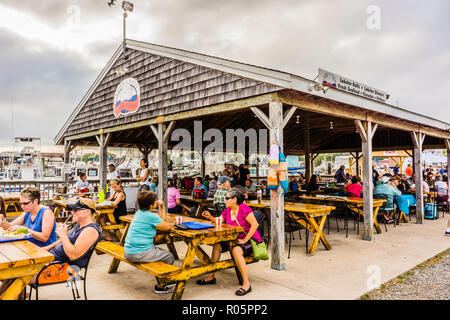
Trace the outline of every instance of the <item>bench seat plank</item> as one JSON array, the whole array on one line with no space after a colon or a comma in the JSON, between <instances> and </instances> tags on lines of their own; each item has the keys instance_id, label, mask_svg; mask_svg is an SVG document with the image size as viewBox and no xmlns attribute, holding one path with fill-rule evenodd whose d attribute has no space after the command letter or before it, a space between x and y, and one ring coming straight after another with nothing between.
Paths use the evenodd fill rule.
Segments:
<instances>
[{"instance_id":1,"label":"bench seat plank","mask_svg":"<svg viewBox=\"0 0 450 320\"><path fill-rule=\"evenodd\" d=\"M124 247L118 244L112 242L106 241L102 241L97 244L96 249L107 254L111 255L112 257L125 262L135 267L158 277L166 277L170 274L177 271L181 271L182 270L178 267L162 262L139 263L137 264L131 262L125 259L124 254Z\"/></svg>"}]
</instances>

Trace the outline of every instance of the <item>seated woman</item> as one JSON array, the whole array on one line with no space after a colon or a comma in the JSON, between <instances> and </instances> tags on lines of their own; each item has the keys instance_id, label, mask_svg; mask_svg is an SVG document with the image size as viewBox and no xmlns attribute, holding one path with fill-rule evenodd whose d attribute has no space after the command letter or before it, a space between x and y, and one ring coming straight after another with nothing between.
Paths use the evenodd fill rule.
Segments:
<instances>
[{"instance_id":1,"label":"seated woman","mask_svg":"<svg viewBox=\"0 0 450 320\"><path fill-rule=\"evenodd\" d=\"M55 261L65 262L79 266L81 268L85 267L87 263L88 257L82 257L87 253L88 249L92 247L99 238L101 231L100 227L93 221L93 213L95 213L95 203L92 199L80 198L76 203L68 204L67 207L72 213L72 221L76 223L76 224L68 233L64 227L60 226L56 229L59 240L50 245L42 248L52 253L55 257Z\"/></svg>"},{"instance_id":2,"label":"seated woman","mask_svg":"<svg viewBox=\"0 0 450 320\"><path fill-rule=\"evenodd\" d=\"M316 175L312 175L309 182L306 186L306 190L309 192L314 191L318 191L319 189L319 185L317 183L317 177Z\"/></svg>"},{"instance_id":3,"label":"seated woman","mask_svg":"<svg viewBox=\"0 0 450 320\"><path fill-rule=\"evenodd\" d=\"M362 185L358 183L358 179L355 175L351 180L351 184L347 187L346 191L348 192L348 196L351 197L355 197L359 198L363 189Z\"/></svg>"},{"instance_id":4,"label":"seated woman","mask_svg":"<svg viewBox=\"0 0 450 320\"><path fill-rule=\"evenodd\" d=\"M239 234L236 242L236 246L232 248L231 252L242 275L243 282L242 287L235 291L236 295L243 296L251 291L251 286L249 282L245 258L253 253L250 241L252 238L259 243L263 241L257 230L259 225L250 207L244 203L244 196L236 189L232 187L225 198L226 210L222 213L223 223L235 226L240 226L244 228L244 232ZM219 261L221 253L231 250L227 242L215 243L213 248L211 261L215 262ZM204 279L196 281L198 285L216 284L215 273L210 273ZM202 216L215 222L215 218L207 211L203 211Z\"/></svg>"},{"instance_id":5,"label":"seated woman","mask_svg":"<svg viewBox=\"0 0 450 320\"><path fill-rule=\"evenodd\" d=\"M155 246L153 242L156 234L156 228L164 230L170 230L171 225L164 221L166 215L164 203L157 199L155 192L143 190L138 195L137 200L140 210L136 212L134 217L130 225L128 233L126 237L124 248L124 257L129 261L133 263L143 263L161 261L169 264L173 264L175 260L173 254L166 250ZM169 284L163 287L155 285L154 293L166 293L173 292L174 284ZM149 210L160 208L159 214Z\"/></svg>"},{"instance_id":6,"label":"seated woman","mask_svg":"<svg viewBox=\"0 0 450 320\"><path fill-rule=\"evenodd\" d=\"M112 201L111 205L114 209L113 213L116 223L120 223L119 217L122 216L127 215L126 199L126 195L122 187L122 183L119 177L111 180L111 187L114 191L108 199L105 200ZM106 215L101 215L99 221L101 226L105 226L107 219ZM106 230L105 241L112 241L110 230Z\"/></svg>"},{"instance_id":7,"label":"seated woman","mask_svg":"<svg viewBox=\"0 0 450 320\"><path fill-rule=\"evenodd\" d=\"M33 238L28 240L40 247L46 246L56 241L57 239L55 218L53 212L47 207L40 205L40 192L38 188L34 187L26 187L21 193L20 200L20 204L24 212L13 221L10 224L3 215L0 215L0 226L7 231L12 232L22 227L26 227Z\"/></svg>"},{"instance_id":8,"label":"seated woman","mask_svg":"<svg viewBox=\"0 0 450 320\"><path fill-rule=\"evenodd\" d=\"M24 212L18 217L10 223L7 221L4 214L4 205L2 205L2 214L0 214L0 226L5 230L12 232L23 227L27 228L32 237L29 241L40 247L44 247L53 243L57 240L56 226L55 219L53 212L47 207L40 205L40 192L38 188L34 187L26 187L21 193L20 200L20 204ZM0 294L8 288L9 286L15 279L8 279L3 281L0 287Z\"/></svg>"},{"instance_id":9,"label":"seated woman","mask_svg":"<svg viewBox=\"0 0 450 320\"><path fill-rule=\"evenodd\" d=\"M80 197L85 196L81 194L83 193L84 193L88 192L89 188L89 182L86 180L87 178L85 171L80 174L79 180L75 183L76 192L79 193L81 193L79 195Z\"/></svg>"},{"instance_id":10,"label":"seated woman","mask_svg":"<svg viewBox=\"0 0 450 320\"><path fill-rule=\"evenodd\" d=\"M168 198L168 213L170 213L188 215L188 212L192 211L191 208L187 207L186 205L181 203L181 196L180 192L176 187L175 181L173 179L169 179L168 184L167 196Z\"/></svg>"}]
</instances>

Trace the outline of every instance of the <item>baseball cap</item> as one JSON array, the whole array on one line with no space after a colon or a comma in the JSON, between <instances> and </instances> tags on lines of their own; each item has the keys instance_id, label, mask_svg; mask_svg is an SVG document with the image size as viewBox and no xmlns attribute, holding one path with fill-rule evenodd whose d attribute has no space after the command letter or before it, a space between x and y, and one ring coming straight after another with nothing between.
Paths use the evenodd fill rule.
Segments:
<instances>
[{"instance_id":1,"label":"baseball cap","mask_svg":"<svg viewBox=\"0 0 450 320\"><path fill-rule=\"evenodd\" d=\"M384 176L381 178L381 182L384 183L385 183L389 182L390 178L388 176Z\"/></svg>"},{"instance_id":2,"label":"baseball cap","mask_svg":"<svg viewBox=\"0 0 450 320\"><path fill-rule=\"evenodd\" d=\"M92 213L95 213L96 211L95 207L95 203L92 199L82 198L76 202L72 204L68 204L67 207L70 211L73 211L81 209L90 209Z\"/></svg>"},{"instance_id":3,"label":"baseball cap","mask_svg":"<svg viewBox=\"0 0 450 320\"><path fill-rule=\"evenodd\" d=\"M116 166L112 163L109 163L108 166L112 166L114 167Z\"/></svg>"},{"instance_id":4,"label":"baseball cap","mask_svg":"<svg viewBox=\"0 0 450 320\"><path fill-rule=\"evenodd\" d=\"M218 180L219 184L222 184L226 182L226 181L230 181L231 183L231 179L229 177L225 176L220 176Z\"/></svg>"}]
</instances>

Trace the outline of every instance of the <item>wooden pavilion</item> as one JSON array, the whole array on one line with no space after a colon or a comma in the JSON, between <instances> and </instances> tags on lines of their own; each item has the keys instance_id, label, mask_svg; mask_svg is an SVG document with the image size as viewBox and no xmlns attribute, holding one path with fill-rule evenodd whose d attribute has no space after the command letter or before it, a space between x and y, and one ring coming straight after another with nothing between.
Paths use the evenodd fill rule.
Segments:
<instances>
[{"instance_id":1,"label":"wooden pavilion","mask_svg":"<svg viewBox=\"0 0 450 320\"><path fill-rule=\"evenodd\" d=\"M55 138L55 144L65 145L65 161L69 162L69 153L76 146L99 146L101 163L100 178L102 187L106 186L106 147L138 147L146 158L151 150L157 148L159 160L159 197L167 201L167 151L179 143L171 134L175 129L185 129L196 138L194 121L201 121L202 130L214 129L224 132L228 129L267 129L276 133L284 154L306 155L306 176L311 175L312 155L321 153L340 152L362 152L363 159L364 213L364 228L362 239L373 240L373 217L372 150L414 150L414 163L416 172L422 172L422 149L443 148L450 150L450 124L391 105L332 88L326 92L310 90L311 80L292 74L183 50L127 39L123 44L126 49L124 54L121 45L117 50L63 126ZM272 198L271 231L271 250L272 268L279 270L285 269L284 238L284 197L280 186L278 192L278 206ZM115 96L119 84L126 78L135 79L139 86L139 110L116 116L113 110L117 103ZM201 139L193 141L193 148L202 155L206 144L211 138L207 139L201 135ZM417 223L424 223L422 201L417 201ZM250 139L244 155L248 158L250 148L255 142ZM422 177L419 173L416 177L416 185L422 185ZM418 187L417 198L422 199L422 191Z\"/></svg>"}]
</instances>

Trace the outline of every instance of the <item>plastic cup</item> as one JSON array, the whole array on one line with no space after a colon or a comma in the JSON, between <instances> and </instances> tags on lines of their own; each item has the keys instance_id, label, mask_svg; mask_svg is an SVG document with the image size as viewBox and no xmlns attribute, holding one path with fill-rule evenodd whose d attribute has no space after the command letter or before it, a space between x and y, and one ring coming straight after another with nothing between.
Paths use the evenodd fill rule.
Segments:
<instances>
[{"instance_id":1,"label":"plastic cup","mask_svg":"<svg viewBox=\"0 0 450 320\"><path fill-rule=\"evenodd\" d=\"M182 222L182 217L180 216L176 216L176 224L181 224Z\"/></svg>"},{"instance_id":2,"label":"plastic cup","mask_svg":"<svg viewBox=\"0 0 450 320\"><path fill-rule=\"evenodd\" d=\"M216 222L216 228L220 229L222 226L223 218L224 217L220 216L215 218Z\"/></svg>"}]
</instances>

